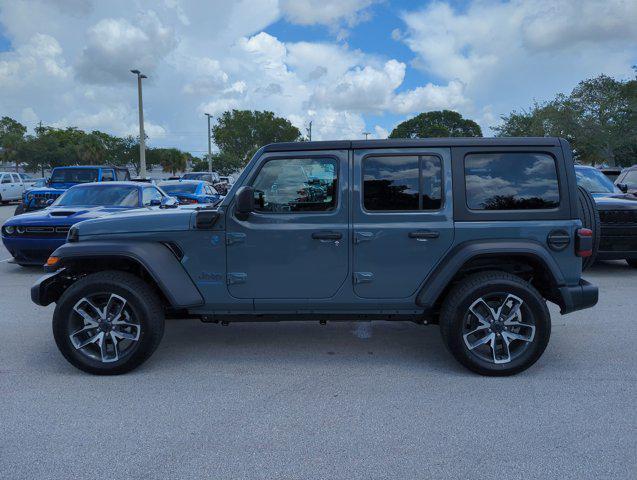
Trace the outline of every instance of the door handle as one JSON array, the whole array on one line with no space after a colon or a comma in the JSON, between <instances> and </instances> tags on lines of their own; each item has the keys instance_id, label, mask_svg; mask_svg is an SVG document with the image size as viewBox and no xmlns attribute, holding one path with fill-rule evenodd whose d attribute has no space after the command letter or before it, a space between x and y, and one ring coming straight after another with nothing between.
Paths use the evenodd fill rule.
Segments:
<instances>
[{"instance_id":1,"label":"door handle","mask_svg":"<svg viewBox=\"0 0 637 480\"><path fill-rule=\"evenodd\" d=\"M342 233L336 232L313 232L311 236L312 236L312 239L321 240L340 240L342 237Z\"/></svg>"},{"instance_id":2,"label":"door handle","mask_svg":"<svg viewBox=\"0 0 637 480\"><path fill-rule=\"evenodd\" d=\"M436 231L424 230L420 231L417 231L409 232L408 236L419 241L438 238L440 236L440 232Z\"/></svg>"}]
</instances>

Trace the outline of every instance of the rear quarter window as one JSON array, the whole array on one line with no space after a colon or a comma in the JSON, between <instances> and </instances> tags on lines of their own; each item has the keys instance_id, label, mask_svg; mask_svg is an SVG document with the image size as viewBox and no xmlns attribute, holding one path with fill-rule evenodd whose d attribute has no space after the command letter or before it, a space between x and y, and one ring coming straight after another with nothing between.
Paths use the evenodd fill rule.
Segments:
<instances>
[{"instance_id":1,"label":"rear quarter window","mask_svg":"<svg viewBox=\"0 0 637 480\"><path fill-rule=\"evenodd\" d=\"M478 153L466 155L464 161L467 207L472 210L524 210L553 209L559 207L559 187L555 159L549 155L537 153L515 152L501 152L497 153Z\"/></svg>"}]
</instances>

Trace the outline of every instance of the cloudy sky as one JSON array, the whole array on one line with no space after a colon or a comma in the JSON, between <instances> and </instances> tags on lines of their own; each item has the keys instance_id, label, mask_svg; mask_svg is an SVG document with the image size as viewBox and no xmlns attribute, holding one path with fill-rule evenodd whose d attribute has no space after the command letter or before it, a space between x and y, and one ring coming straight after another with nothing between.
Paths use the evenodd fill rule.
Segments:
<instances>
[{"instance_id":1,"label":"cloudy sky","mask_svg":"<svg viewBox=\"0 0 637 480\"><path fill-rule=\"evenodd\" d=\"M399 122L419 112L444 108L454 109L479 122L486 132L504 114L571 89L579 80L603 73L620 78L632 77L631 65L637 64L637 0L447 0L441 1L331 0L0 0L0 115L10 115L32 128L38 122L61 127L74 126L87 130L97 129L118 135L137 134L136 80L129 70L137 67L150 77L144 83L146 126L151 146L175 146L201 155L207 147L204 111L216 115L230 108L268 110L286 117L301 129L312 119L314 139L361 138L363 130L381 139Z\"/></svg>"}]
</instances>

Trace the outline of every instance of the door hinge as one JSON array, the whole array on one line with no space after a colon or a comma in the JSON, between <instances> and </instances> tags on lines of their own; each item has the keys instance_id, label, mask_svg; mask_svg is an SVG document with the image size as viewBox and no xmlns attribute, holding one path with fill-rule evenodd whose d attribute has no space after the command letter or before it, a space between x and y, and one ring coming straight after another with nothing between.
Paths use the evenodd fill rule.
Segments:
<instances>
[{"instance_id":1,"label":"door hinge","mask_svg":"<svg viewBox=\"0 0 637 480\"><path fill-rule=\"evenodd\" d=\"M242 233L227 233L226 236L226 245L228 245L245 242L246 238L246 234Z\"/></svg>"},{"instance_id":2,"label":"door hinge","mask_svg":"<svg viewBox=\"0 0 637 480\"><path fill-rule=\"evenodd\" d=\"M233 285L246 283L247 279L247 274L242 272L235 272L231 273L227 273L227 284L229 285Z\"/></svg>"},{"instance_id":3,"label":"door hinge","mask_svg":"<svg viewBox=\"0 0 637 480\"><path fill-rule=\"evenodd\" d=\"M370 272L354 272L353 276L354 284L371 283L373 280L374 274Z\"/></svg>"},{"instance_id":4,"label":"door hinge","mask_svg":"<svg viewBox=\"0 0 637 480\"><path fill-rule=\"evenodd\" d=\"M364 242L373 240L374 236L374 232L364 231L356 231L354 234L354 243L357 244Z\"/></svg>"}]
</instances>

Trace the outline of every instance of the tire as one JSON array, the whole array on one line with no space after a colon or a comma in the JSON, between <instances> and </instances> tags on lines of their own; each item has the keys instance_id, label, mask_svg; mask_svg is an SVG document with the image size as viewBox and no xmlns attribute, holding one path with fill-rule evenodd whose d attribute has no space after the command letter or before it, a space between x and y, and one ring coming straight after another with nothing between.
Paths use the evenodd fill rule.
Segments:
<instances>
[{"instance_id":1,"label":"tire","mask_svg":"<svg viewBox=\"0 0 637 480\"><path fill-rule=\"evenodd\" d=\"M155 292L146 282L131 274L118 271L106 271L88 275L70 286L63 294L57 303L53 317L53 333L57 346L62 354L72 365L86 372L99 375L110 375L123 374L136 368L149 358L159 345L164 331L164 313L161 302ZM87 326L92 324L85 320L87 314L95 318L108 311L111 300L116 312L121 304L120 314L110 321L99 320L99 327ZM99 314L91 315L97 311L90 307L91 303L101 310ZM88 340L97 338L101 332L104 342ZM105 307L101 301L108 299ZM80 347L84 342L88 342L84 348ZM119 317L120 325L116 322Z\"/></svg>"},{"instance_id":2,"label":"tire","mask_svg":"<svg viewBox=\"0 0 637 480\"><path fill-rule=\"evenodd\" d=\"M601 235L601 223L598 209L593 197L585 188L578 186L578 214L584 228L592 229L593 235L593 243L592 256L582 258L582 269L583 271L590 267L595 262L599 247Z\"/></svg>"},{"instance_id":3,"label":"tire","mask_svg":"<svg viewBox=\"0 0 637 480\"><path fill-rule=\"evenodd\" d=\"M1 194L0 197L0 205L5 205L9 203L8 201L3 200Z\"/></svg>"},{"instance_id":4,"label":"tire","mask_svg":"<svg viewBox=\"0 0 637 480\"><path fill-rule=\"evenodd\" d=\"M518 277L508 273L499 271L490 271L470 275L454 286L443 303L440 315L440 327L442 338L448 350L462 365L477 373L488 376L504 376L516 374L527 369L537 361L544 351L549 341L551 329L551 321L546 302L535 288ZM489 322L491 318L485 315L488 305L497 313L497 305L503 305L500 309L500 319L513 314L515 305L519 305L520 315L505 323L499 321ZM490 302L492 298L502 298L504 303L499 300L492 305L480 303L481 298ZM512 334L527 338L526 340L512 339ZM507 343L508 359L503 354ZM472 310L483 316L482 322ZM472 349L469 345L477 345Z\"/></svg>"},{"instance_id":5,"label":"tire","mask_svg":"<svg viewBox=\"0 0 637 480\"><path fill-rule=\"evenodd\" d=\"M637 259L626 259L627 264L632 267L635 268L637 268Z\"/></svg>"},{"instance_id":6,"label":"tire","mask_svg":"<svg viewBox=\"0 0 637 480\"><path fill-rule=\"evenodd\" d=\"M25 212L23 203L20 203L16 208L14 214L14 216L19 215Z\"/></svg>"}]
</instances>

